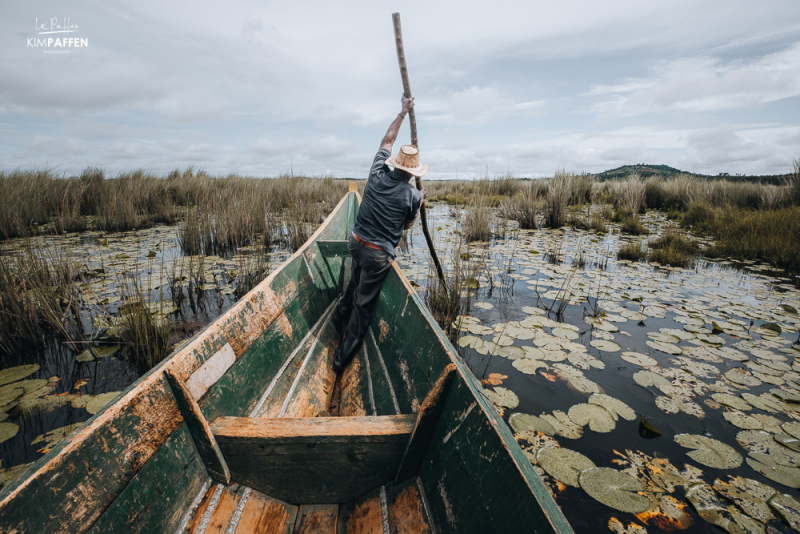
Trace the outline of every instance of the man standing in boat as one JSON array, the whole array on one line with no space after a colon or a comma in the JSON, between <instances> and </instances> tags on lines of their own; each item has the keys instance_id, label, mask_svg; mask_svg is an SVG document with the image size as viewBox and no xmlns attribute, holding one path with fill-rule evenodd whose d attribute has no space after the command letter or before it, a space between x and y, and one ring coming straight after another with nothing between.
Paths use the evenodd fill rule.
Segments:
<instances>
[{"instance_id":1,"label":"man standing in boat","mask_svg":"<svg viewBox=\"0 0 800 534\"><path fill-rule=\"evenodd\" d=\"M372 164L357 218L348 246L353 262L352 275L348 286L338 305L341 324L346 325L344 339L335 352L333 367L337 373L341 372L358 351L370 325L372 313L383 283L391 268L396 249L404 230L412 227L422 204L425 200L425 191L420 192L408 182L415 176L421 177L427 173L428 166L419 163L418 148L408 145L403 145L395 156L391 156L391 151L404 118L413 105L413 98L401 97L402 110L391 124L383 139Z\"/></svg>"}]
</instances>

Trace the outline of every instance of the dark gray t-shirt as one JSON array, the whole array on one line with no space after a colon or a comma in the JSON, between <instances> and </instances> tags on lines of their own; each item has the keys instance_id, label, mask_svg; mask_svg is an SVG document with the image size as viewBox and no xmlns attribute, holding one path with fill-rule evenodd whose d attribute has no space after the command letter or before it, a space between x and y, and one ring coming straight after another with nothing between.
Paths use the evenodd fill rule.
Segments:
<instances>
[{"instance_id":1,"label":"dark gray t-shirt","mask_svg":"<svg viewBox=\"0 0 800 534\"><path fill-rule=\"evenodd\" d=\"M414 221L421 204L421 193L409 183L407 175L389 169L385 161L391 154L386 149L380 149L377 153L372 165L353 232L363 239L377 245L393 257L395 256L395 248L399 242L406 225Z\"/></svg>"}]
</instances>

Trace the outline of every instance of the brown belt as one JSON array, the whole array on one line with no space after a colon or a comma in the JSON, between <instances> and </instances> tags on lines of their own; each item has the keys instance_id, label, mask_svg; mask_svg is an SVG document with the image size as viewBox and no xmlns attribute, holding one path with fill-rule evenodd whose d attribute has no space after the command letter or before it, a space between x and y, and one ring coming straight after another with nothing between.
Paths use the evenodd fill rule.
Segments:
<instances>
[{"instance_id":1,"label":"brown belt","mask_svg":"<svg viewBox=\"0 0 800 534\"><path fill-rule=\"evenodd\" d=\"M359 243L364 246L374 249L379 250L383 250L379 246L365 240L359 237L359 236L354 233L352 233L353 238Z\"/></svg>"}]
</instances>

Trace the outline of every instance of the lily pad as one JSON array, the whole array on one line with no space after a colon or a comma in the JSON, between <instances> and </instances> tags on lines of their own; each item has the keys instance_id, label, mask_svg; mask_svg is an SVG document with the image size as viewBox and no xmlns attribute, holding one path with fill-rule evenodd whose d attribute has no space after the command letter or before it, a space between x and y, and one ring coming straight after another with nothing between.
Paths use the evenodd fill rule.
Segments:
<instances>
[{"instance_id":1,"label":"lily pad","mask_svg":"<svg viewBox=\"0 0 800 534\"><path fill-rule=\"evenodd\" d=\"M679 355L683 352L681 348L671 343L667 343L655 341L647 341L646 344L655 350L661 352L672 355Z\"/></svg>"},{"instance_id":2,"label":"lily pad","mask_svg":"<svg viewBox=\"0 0 800 534\"><path fill-rule=\"evenodd\" d=\"M751 453L768 454L777 464L789 467L800 467L800 453L796 452L776 441L770 433L756 430L751 430L739 432L736 437L737 441L746 449Z\"/></svg>"},{"instance_id":3,"label":"lily pad","mask_svg":"<svg viewBox=\"0 0 800 534\"><path fill-rule=\"evenodd\" d=\"M707 522L715 525L733 534L754 534L762 531L764 526L738 511L735 507L722 500L710 485L703 483L695 483L686 492L686 497L700 516Z\"/></svg>"},{"instance_id":4,"label":"lily pad","mask_svg":"<svg viewBox=\"0 0 800 534\"><path fill-rule=\"evenodd\" d=\"M733 408L740 411L750 411L753 407L741 398L736 396L724 393L716 393L711 396L713 400L720 404Z\"/></svg>"},{"instance_id":5,"label":"lily pad","mask_svg":"<svg viewBox=\"0 0 800 534\"><path fill-rule=\"evenodd\" d=\"M759 453L751 453L747 461L748 465L753 469L768 478L783 485L794 488L800 488L800 469L792 467L787 467L776 463L771 456Z\"/></svg>"},{"instance_id":6,"label":"lily pad","mask_svg":"<svg viewBox=\"0 0 800 534\"><path fill-rule=\"evenodd\" d=\"M772 388L769 392L785 402L790 403L800 403L800 395L795 394L789 391L784 390L779 388Z\"/></svg>"},{"instance_id":7,"label":"lily pad","mask_svg":"<svg viewBox=\"0 0 800 534\"><path fill-rule=\"evenodd\" d=\"M655 400L656 405L663 411L667 413L674 413L683 412L689 415L695 416L701 419L705 418L705 413L700 406L692 401L678 397L658 396Z\"/></svg>"},{"instance_id":8,"label":"lily pad","mask_svg":"<svg viewBox=\"0 0 800 534\"><path fill-rule=\"evenodd\" d=\"M573 377L568 380L568 384L578 391L586 394L601 393L601 388L594 382L582 376L576 376L578 377Z\"/></svg>"},{"instance_id":9,"label":"lily pad","mask_svg":"<svg viewBox=\"0 0 800 534\"><path fill-rule=\"evenodd\" d=\"M648 370L641 370L634 373L633 378L638 384L644 387L653 386L659 386L670 385L670 381L658 374Z\"/></svg>"},{"instance_id":10,"label":"lily pad","mask_svg":"<svg viewBox=\"0 0 800 534\"><path fill-rule=\"evenodd\" d=\"M596 467L594 463L587 457L573 450L562 448L545 447L540 449L536 455L537 463L552 477L567 485L575 487L580 487L578 480L580 472L584 470Z\"/></svg>"},{"instance_id":11,"label":"lily pad","mask_svg":"<svg viewBox=\"0 0 800 534\"><path fill-rule=\"evenodd\" d=\"M569 362L578 368L586 370L593 368L604 369L606 364L602 361L586 353L578 352L570 352L568 355Z\"/></svg>"},{"instance_id":12,"label":"lily pad","mask_svg":"<svg viewBox=\"0 0 800 534\"><path fill-rule=\"evenodd\" d=\"M76 361L82 363L93 361L95 358L94 354L92 353L90 349L86 349L76 355Z\"/></svg>"},{"instance_id":13,"label":"lily pad","mask_svg":"<svg viewBox=\"0 0 800 534\"><path fill-rule=\"evenodd\" d=\"M584 426L588 424L590 429L599 433L607 433L612 431L616 425L615 420L611 413L603 407L597 404L581 403L573 406L569 409L568 414L571 420L576 424L580 426Z\"/></svg>"},{"instance_id":14,"label":"lily pad","mask_svg":"<svg viewBox=\"0 0 800 534\"><path fill-rule=\"evenodd\" d=\"M560 410L556 410L551 414L542 414L541 418L551 424L555 429L557 435L570 439L578 439L583 436L583 431L582 427L577 425L571 420L567 414Z\"/></svg>"},{"instance_id":15,"label":"lily pad","mask_svg":"<svg viewBox=\"0 0 800 534\"><path fill-rule=\"evenodd\" d=\"M758 329L758 333L765 336L779 336L782 332L781 326L776 323L763 323Z\"/></svg>"},{"instance_id":16,"label":"lily pad","mask_svg":"<svg viewBox=\"0 0 800 534\"><path fill-rule=\"evenodd\" d=\"M655 485L671 494L677 486L682 486L689 480L674 467L669 460L662 458L651 458L644 465L648 475Z\"/></svg>"},{"instance_id":17,"label":"lily pad","mask_svg":"<svg viewBox=\"0 0 800 534\"><path fill-rule=\"evenodd\" d=\"M622 352L620 355L621 358L629 363L643 367L650 367L655 366L659 363L655 359L649 356L636 352Z\"/></svg>"},{"instance_id":18,"label":"lily pad","mask_svg":"<svg viewBox=\"0 0 800 534\"><path fill-rule=\"evenodd\" d=\"M558 337L570 340L575 340L579 338L579 334L573 330L561 327L552 329L552 334Z\"/></svg>"},{"instance_id":19,"label":"lily pad","mask_svg":"<svg viewBox=\"0 0 800 534\"><path fill-rule=\"evenodd\" d=\"M25 393L25 388L16 385L20 383L13 383L0 389L0 408L5 411L11 408L11 404L22 397ZM9 408L4 407L9 406Z\"/></svg>"},{"instance_id":20,"label":"lily pad","mask_svg":"<svg viewBox=\"0 0 800 534\"><path fill-rule=\"evenodd\" d=\"M515 360L519 359L524 358L526 354L524 350L520 347L514 346L506 346L498 348L496 354L499 356L504 357L510 360Z\"/></svg>"},{"instance_id":21,"label":"lily pad","mask_svg":"<svg viewBox=\"0 0 800 534\"><path fill-rule=\"evenodd\" d=\"M777 493L767 502L794 530L800 530L800 502L796 499L789 495Z\"/></svg>"},{"instance_id":22,"label":"lily pad","mask_svg":"<svg viewBox=\"0 0 800 534\"><path fill-rule=\"evenodd\" d=\"M741 429L747 430L762 429L763 425L759 420L754 417L747 415L737 411L723 412L723 416L728 422Z\"/></svg>"},{"instance_id":23,"label":"lily pad","mask_svg":"<svg viewBox=\"0 0 800 534\"><path fill-rule=\"evenodd\" d=\"M721 495L738 506L743 511L751 517L763 523L776 518L766 502L778 492L771 487L755 480L743 477L729 477L729 483L716 478L712 487Z\"/></svg>"},{"instance_id":24,"label":"lily pad","mask_svg":"<svg viewBox=\"0 0 800 534\"><path fill-rule=\"evenodd\" d=\"M647 530L642 526L632 522L625 526L625 524L615 517L612 517L608 523L608 529L617 534L647 534Z\"/></svg>"},{"instance_id":25,"label":"lily pad","mask_svg":"<svg viewBox=\"0 0 800 534\"><path fill-rule=\"evenodd\" d=\"M514 413L509 418L509 424L515 432L535 431L540 432L548 436L553 436L556 432L555 427L543 419L533 415L521 413Z\"/></svg>"},{"instance_id":26,"label":"lily pad","mask_svg":"<svg viewBox=\"0 0 800 534\"><path fill-rule=\"evenodd\" d=\"M618 416L629 421L632 421L636 419L636 413L627 404L620 400L605 394L594 394L589 397L588 403L595 404L601 406L611 413L615 420L616 420Z\"/></svg>"},{"instance_id":27,"label":"lily pad","mask_svg":"<svg viewBox=\"0 0 800 534\"><path fill-rule=\"evenodd\" d=\"M520 359L517 359L512 362L513 367L522 373L530 375L535 375L538 369L542 368L546 370L549 369L549 365L543 361L524 358Z\"/></svg>"},{"instance_id":28,"label":"lily pad","mask_svg":"<svg viewBox=\"0 0 800 534\"><path fill-rule=\"evenodd\" d=\"M792 436L788 436L783 434L776 434L778 435L773 435L773 439L777 442L786 447L796 452L800 452L800 440Z\"/></svg>"},{"instance_id":29,"label":"lily pad","mask_svg":"<svg viewBox=\"0 0 800 534\"><path fill-rule=\"evenodd\" d=\"M591 346L596 348L600 351L605 352L617 352L621 350L621 346L616 342L602 339L595 339L590 342Z\"/></svg>"},{"instance_id":30,"label":"lily pad","mask_svg":"<svg viewBox=\"0 0 800 534\"><path fill-rule=\"evenodd\" d=\"M772 413L777 413L782 411L782 407L777 403L765 398L747 393L742 393L741 398L754 407Z\"/></svg>"},{"instance_id":31,"label":"lily pad","mask_svg":"<svg viewBox=\"0 0 800 534\"><path fill-rule=\"evenodd\" d=\"M76 423L51 430L42 435L40 435L31 442L31 445L42 444L37 448L48 450L71 434L74 430L82 425L82 423Z\"/></svg>"},{"instance_id":32,"label":"lily pad","mask_svg":"<svg viewBox=\"0 0 800 534\"><path fill-rule=\"evenodd\" d=\"M19 425L13 423L7 422L0 422L0 444L14 437L18 433L19 429Z\"/></svg>"},{"instance_id":33,"label":"lily pad","mask_svg":"<svg viewBox=\"0 0 800 534\"><path fill-rule=\"evenodd\" d=\"M3 385L18 381L38 371L40 367L38 364L32 364L28 365L25 365L13 367L0 371L0 386Z\"/></svg>"},{"instance_id":34,"label":"lily pad","mask_svg":"<svg viewBox=\"0 0 800 534\"><path fill-rule=\"evenodd\" d=\"M687 455L699 463L708 467L720 469L731 469L740 466L743 460L741 455L732 447L726 444L714 439L699 435L685 434L679 434L674 437L674 441L684 447L692 449Z\"/></svg>"},{"instance_id":35,"label":"lily pad","mask_svg":"<svg viewBox=\"0 0 800 534\"><path fill-rule=\"evenodd\" d=\"M725 373L725 377L732 382L742 385L753 387L761 385L762 381L740 368L735 368Z\"/></svg>"},{"instance_id":36,"label":"lily pad","mask_svg":"<svg viewBox=\"0 0 800 534\"><path fill-rule=\"evenodd\" d=\"M651 340L659 342L674 344L679 343L682 339L675 335L659 332L648 332L647 335Z\"/></svg>"},{"instance_id":37,"label":"lily pad","mask_svg":"<svg viewBox=\"0 0 800 534\"><path fill-rule=\"evenodd\" d=\"M117 397L121 392L119 391L113 391L98 395L91 399L85 406L86 410L93 415L100 411L106 405Z\"/></svg>"},{"instance_id":38,"label":"lily pad","mask_svg":"<svg viewBox=\"0 0 800 534\"><path fill-rule=\"evenodd\" d=\"M636 478L628 474L613 469L601 467L596 467L581 471L578 478L580 487L596 500L614 509L634 514L644 512L651 507L650 500L645 496L638 493L645 490L644 485Z\"/></svg>"},{"instance_id":39,"label":"lily pad","mask_svg":"<svg viewBox=\"0 0 800 534\"><path fill-rule=\"evenodd\" d=\"M792 436L796 438L800 439L800 422L788 422L782 424L781 427L783 431Z\"/></svg>"}]
</instances>

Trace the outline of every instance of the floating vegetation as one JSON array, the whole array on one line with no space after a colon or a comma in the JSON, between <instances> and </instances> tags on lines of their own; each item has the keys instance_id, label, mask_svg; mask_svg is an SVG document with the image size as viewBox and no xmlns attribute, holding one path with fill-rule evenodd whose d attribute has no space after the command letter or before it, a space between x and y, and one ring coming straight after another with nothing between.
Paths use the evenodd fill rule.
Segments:
<instances>
[{"instance_id":1,"label":"floating vegetation","mask_svg":"<svg viewBox=\"0 0 800 534\"><path fill-rule=\"evenodd\" d=\"M516 408L519 404L519 398L514 392L506 388L500 387L495 387L494 390L486 390L484 392L491 402L502 409L503 408L507 408L511 409Z\"/></svg>"},{"instance_id":2,"label":"floating vegetation","mask_svg":"<svg viewBox=\"0 0 800 534\"><path fill-rule=\"evenodd\" d=\"M614 509L635 514L643 512L649 509L651 505L648 498L640 493L645 489L641 482L629 474L608 468L596 467L580 471L579 478L580 487L596 500Z\"/></svg>"},{"instance_id":3,"label":"floating vegetation","mask_svg":"<svg viewBox=\"0 0 800 534\"><path fill-rule=\"evenodd\" d=\"M42 452L47 452L73 432L77 428L82 424L80 423L75 423L67 426L54 429L36 437L31 443L33 445L38 445L39 451Z\"/></svg>"},{"instance_id":4,"label":"floating vegetation","mask_svg":"<svg viewBox=\"0 0 800 534\"><path fill-rule=\"evenodd\" d=\"M14 437L18 433L19 429L19 425L13 423L7 422L0 422L0 444Z\"/></svg>"},{"instance_id":5,"label":"floating vegetation","mask_svg":"<svg viewBox=\"0 0 800 534\"><path fill-rule=\"evenodd\" d=\"M721 469L731 469L742 464L742 456L732 447L714 439L698 435L681 434L675 436L674 440L682 446L691 449L695 450L685 453L699 463L706 466Z\"/></svg>"},{"instance_id":6,"label":"floating vegetation","mask_svg":"<svg viewBox=\"0 0 800 534\"><path fill-rule=\"evenodd\" d=\"M509 418L509 424L516 433L528 431L533 431L540 432L548 436L553 436L556 431L552 425L543 419L529 414L519 413L514 413Z\"/></svg>"},{"instance_id":7,"label":"floating vegetation","mask_svg":"<svg viewBox=\"0 0 800 534\"><path fill-rule=\"evenodd\" d=\"M90 400L85 404L85 408L89 413L93 415L100 411L104 407L111 401L117 397L121 393L118 391L101 394L96 396Z\"/></svg>"},{"instance_id":8,"label":"floating vegetation","mask_svg":"<svg viewBox=\"0 0 800 534\"><path fill-rule=\"evenodd\" d=\"M578 479L581 472L588 469L597 467L589 458L581 454L571 450L562 448L544 447L539 450L536 456L537 463L550 475L557 480L567 485L580 488Z\"/></svg>"},{"instance_id":9,"label":"floating vegetation","mask_svg":"<svg viewBox=\"0 0 800 534\"><path fill-rule=\"evenodd\" d=\"M0 370L0 385L8 384L22 379L38 371L40 367L38 364L32 364L30 365L24 365Z\"/></svg>"},{"instance_id":10,"label":"floating vegetation","mask_svg":"<svg viewBox=\"0 0 800 534\"><path fill-rule=\"evenodd\" d=\"M595 432L604 433L612 432L616 425L616 420L612 414L602 406L597 404L582 403L574 405L569 409L568 416L575 424L582 427L588 424L590 429Z\"/></svg>"}]
</instances>

